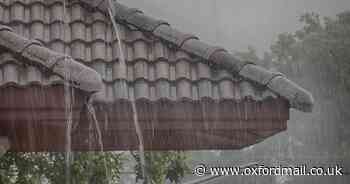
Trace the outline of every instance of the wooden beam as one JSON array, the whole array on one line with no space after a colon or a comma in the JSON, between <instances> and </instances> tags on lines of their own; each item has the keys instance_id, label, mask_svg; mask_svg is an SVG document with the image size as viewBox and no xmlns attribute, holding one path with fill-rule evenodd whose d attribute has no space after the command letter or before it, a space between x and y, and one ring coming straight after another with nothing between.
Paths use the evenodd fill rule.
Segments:
<instances>
[{"instance_id":1,"label":"wooden beam","mask_svg":"<svg viewBox=\"0 0 350 184\"><path fill-rule=\"evenodd\" d=\"M137 110L145 144L145 150L192 150L215 149L237 149L254 144L276 133L286 130L289 116L289 106L283 99L272 99L260 102L256 102L248 100L238 102L231 100L216 101L204 98L199 101L182 100L174 101L163 99L152 101L141 99L136 101ZM0 136L7 136L12 144L10 148L14 151L32 152L41 151L65 151L66 124L67 120L64 98L64 87L59 85L50 87L43 87L35 86L22 89L11 87L0 89ZM132 117L131 101L119 99L110 104L95 103L94 105L99 126L102 132L102 139L104 146L104 150L138 150L138 142ZM100 150L95 125L89 119L85 108L86 94L76 90L73 106L73 129L71 133L73 140L72 150L83 151Z\"/></svg>"}]
</instances>

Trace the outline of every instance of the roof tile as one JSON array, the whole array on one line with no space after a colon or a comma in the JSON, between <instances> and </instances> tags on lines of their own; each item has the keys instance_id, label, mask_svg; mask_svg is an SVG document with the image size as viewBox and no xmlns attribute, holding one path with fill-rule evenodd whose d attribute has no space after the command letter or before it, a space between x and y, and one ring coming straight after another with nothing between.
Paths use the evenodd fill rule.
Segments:
<instances>
[{"instance_id":1,"label":"roof tile","mask_svg":"<svg viewBox=\"0 0 350 184\"><path fill-rule=\"evenodd\" d=\"M141 79L149 79L148 74L148 66L147 62L146 62L143 60L139 61L137 61L134 65L134 80Z\"/></svg>"},{"instance_id":2,"label":"roof tile","mask_svg":"<svg viewBox=\"0 0 350 184\"><path fill-rule=\"evenodd\" d=\"M229 80L223 80L219 82L219 96L223 99L230 99L234 98L233 85L231 81Z\"/></svg>"},{"instance_id":3,"label":"roof tile","mask_svg":"<svg viewBox=\"0 0 350 184\"><path fill-rule=\"evenodd\" d=\"M21 21L25 20L25 8L23 4L18 2L16 2L12 4L10 11L10 17L12 22L23 22Z\"/></svg>"},{"instance_id":4,"label":"roof tile","mask_svg":"<svg viewBox=\"0 0 350 184\"><path fill-rule=\"evenodd\" d=\"M42 3L35 3L37 4L33 4L31 8L30 13L31 13L29 17L30 17L32 21L42 21L45 13L44 7Z\"/></svg>"},{"instance_id":5,"label":"roof tile","mask_svg":"<svg viewBox=\"0 0 350 184\"><path fill-rule=\"evenodd\" d=\"M249 82L245 81L244 81L239 84L240 85L239 90L240 88L240 93L241 99L246 98L254 99L255 100L256 98L255 91L253 87Z\"/></svg>"},{"instance_id":6,"label":"roof tile","mask_svg":"<svg viewBox=\"0 0 350 184\"><path fill-rule=\"evenodd\" d=\"M169 42L174 43L179 47L182 47L183 43L187 40L192 39L197 39L197 37L191 34L185 34L175 29L174 29L167 25L161 25L153 31L153 34L159 37L169 41Z\"/></svg>"},{"instance_id":7,"label":"roof tile","mask_svg":"<svg viewBox=\"0 0 350 184\"><path fill-rule=\"evenodd\" d=\"M156 63L156 69L155 73L156 75L156 79L169 79L169 64L165 61L161 61Z\"/></svg>"},{"instance_id":8,"label":"roof tile","mask_svg":"<svg viewBox=\"0 0 350 184\"><path fill-rule=\"evenodd\" d=\"M84 61L85 59L86 52L85 45L85 44L80 41L76 41L71 44L71 56L76 59L80 61Z\"/></svg>"},{"instance_id":9,"label":"roof tile","mask_svg":"<svg viewBox=\"0 0 350 184\"><path fill-rule=\"evenodd\" d=\"M156 92L155 96L159 98L163 98L170 99L171 97L171 88L170 83L166 80L159 80L158 82L157 80L156 87Z\"/></svg>"},{"instance_id":10,"label":"roof tile","mask_svg":"<svg viewBox=\"0 0 350 184\"><path fill-rule=\"evenodd\" d=\"M53 22L63 22L64 20L64 14L63 16L64 11L62 10L64 10L62 4L58 3L56 3L51 6L50 14L51 12L50 17L50 21Z\"/></svg>"},{"instance_id":11,"label":"roof tile","mask_svg":"<svg viewBox=\"0 0 350 184\"><path fill-rule=\"evenodd\" d=\"M71 22L84 22L85 20L85 16L86 18L85 12L83 8L83 7L78 4L73 4L71 7L71 12L70 10L71 14Z\"/></svg>"},{"instance_id":12,"label":"roof tile","mask_svg":"<svg viewBox=\"0 0 350 184\"><path fill-rule=\"evenodd\" d=\"M64 40L64 29L62 29L63 27L61 23L59 22L55 22L51 24L49 28L50 28L50 30L49 35L50 33L50 37L49 41L51 39L52 41L57 40Z\"/></svg>"},{"instance_id":13,"label":"roof tile","mask_svg":"<svg viewBox=\"0 0 350 184\"><path fill-rule=\"evenodd\" d=\"M166 46L160 42L158 41L154 43L153 52L154 50L154 59L152 60L167 60L165 59L169 58L168 53L169 52Z\"/></svg>"},{"instance_id":14,"label":"roof tile","mask_svg":"<svg viewBox=\"0 0 350 184\"><path fill-rule=\"evenodd\" d=\"M207 65L203 63L198 63L197 66L198 70L197 74L198 72L198 79L208 79L212 78L211 75L211 70L208 65Z\"/></svg>"},{"instance_id":15,"label":"roof tile","mask_svg":"<svg viewBox=\"0 0 350 184\"><path fill-rule=\"evenodd\" d=\"M94 22L92 25L92 40L106 40L106 24L103 22L97 21L99 22Z\"/></svg>"},{"instance_id":16,"label":"roof tile","mask_svg":"<svg viewBox=\"0 0 350 184\"><path fill-rule=\"evenodd\" d=\"M213 88L212 85L210 81L206 79L202 80L201 79L198 83L198 86L199 98L203 98L206 97L211 98L213 97L212 93L213 91L212 92Z\"/></svg>"},{"instance_id":17,"label":"roof tile","mask_svg":"<svg viewBox=\"0 0 350 184\"><path fill-rule=\"evenodd\" d=\"M263 92L258 93L258 87L232 76L229 72L222 70L212 70L207 64L203 64L203 58L196 57L178 49L169 46L169 43L139 31L135 31L122 24L118 24L124 53L126 60L126 69L121 66L119 47L117 39L108 18L98 11L92 13L77 3L67 6L67 25L63 25L63 10L62 1L49 0L38 3L27 2L23 4L9 3L5 4L0 2L0 9L4 10L0 20L15 29L15 32L26 37L41 40L46 45L55 51L69 54L74 58L93 68L102 76L104 83L102 91L96 95L100 101L113 101L119 99L142 98L153 100L164 98L175 100L180 100L184 98L195 100L205 97L211 98L216 100L229 99L241 100L245 95L252 96L260 100L266 98L262 96L259 99L256 95L274 94L264 88ZM63 82L60 77L53 75L45 75L39 68L14 65L15 59L8 59L0 57L0 67L5 84L13 81L21 85L36 82L45 85ZM174 32L168 35L163 34L170 26L163 25L154 31L165 37L170 37L181 32ZM183 34L181 38L174 41L180 45L186 40L197 38L190 34ZM12 19L8 21L9 13L15 13L17 17L21 17L15 25ZM25 10L30 13L27 19L23 18ZM25 70L27 75L21 78L19 74ZM204 53L210 53L210 49ZM61 31L64 26L65 31ZM129 90L124 90L126 86ZM10 64L1 64L6 62Z\"/></svg>"},{"instance_id":18,"label":"roof tile","mask_svg":"<svg viewBox=\"0 0 350 184\"><path fill-rule=\"evenodd\" d=\"M177 85L176 88L177 86L176 95L177 99L187 98L188 99L192 99L192 92L191 85L192 85L189 80L183 79L177 81Z\"/></svg>"},{"instance_id":19,"label":"roof tile","mask_svg":"<svg viewBox=\"0 0 350 184\"><path fill-rule=\"evenodd\" d=\"M100 60L105 61L106 51L106 43L102 41L99 40L94 42L93 41L91 49L92 53L91 52L92 58L91 56L92 61L96 61Z\"/></svg>"},{"instance_id":20,"label":"roof tile","mask_svg":"<svg viewBox=\"0 0 350 184\"><path fill-rule=\"evenodd\" d=\"M43 26L42 22L34 22L31 24L30 35L30 39L34 39L39 40L42 42L46 41L45 40L44 35L45 37L44 30L44 24Z\"/></svg>"},{"instance_id":21,"label":"roof tile","mask_svg":"<svg viewBox=\"0 0 350 184\"><path fill-rule=\"evenodd\" d=\"M121 62L117 61L119 62L115 62L114 61L112 70L113 80L120 79L126 79L127 77L127 73L125 69L119 69L123 66L119 66L121 65Z\"/></svg>"},{"instance_id":22,"label":"roof tile","mask_svg":"<svg viewBox=\"0 0 350 184\"><path fill-rule=\"evenodd\" d=\"M80 22L73 22L71 25L71 39L72 41L81 40L85 41L86 37L86 28L84 23Z\"/></svg>"},{"instance_id":23,"label":"roof tile","mask_svg":"<svg viewBox=\"0 0 350 184\"><path fill-rule=\"evenodd\" d=\"M15 64L7 64L3 66L3 76L5 84L8 83L20 83L19 78L19 70L16 68L19 67Z\"/></svg>"},{"instance_id":24,"label":"roof tile","mask_svg":"<svg viewBox=\"0 0 350 184\"><path fill-rule=\"evenodd\" d=\"M118 80L117 82L116 80L113 86L114 88L114 99L128 99L129 97L128 89L128 85L126 81L124 80Z\"/></svg>"},{"instance_id":25,"label":"roof tile","mask_svg":"<svg viewBox=\"0 0 350 184\"><path fill-rule=\"evenodd\" d=\"M108 78L106 76L106 63L102 62L93 62L95 63L91 63L93 64L89 66L91 67L100 74L103 79L104 79Z\"/></svg>"},{"instance_id":26,"label":"roof tile","mask_svg":"<svg viewBox=\"0 0 350 184\"><path fill-rule=\"evenodd\" d=\"M29 81L33 81L35 83L40 84L42 80L42 74L37 67L32 66L28 66L27 75L27 77L26 77Z\"/></svg>"},{"instance_id":27,"label":"roof tile","mask_svg":"<svg viewBox=\"0 0 350 184\"><path fill-rule=\"evenodd\" d=\"M147 81L141 80L136 80L134 84L134 94L135 99L142 99L140 98L149 99L150 97L150 91L149 87L151 87L145 82Z\"/></svg>"},{"instance_id":28,"label":"roof tile","mask_svg":"<svg viewBox=\"0 0 350 184\"><path fill-rule=\"evenodd\" d=\"M139 40L141 41L137 41L132 44L134 44L133 46L134 50L133 57L134 55L133 60L148 60L148 48L149 48L147 44L148 43L144 43L146 42Z\"/></svg>"},{"instance_id":29,"label":"roof tile","mask_svg":"<svg viewBox=\"0 0 350 184\"><path fill-rule=\"evenodd\" d=\"M191 69L190 63L185 60L181 59L176 63L176 79L186 78L187 79L191 79L191 73L190 75Z\"/></svg>"}]
</instances>

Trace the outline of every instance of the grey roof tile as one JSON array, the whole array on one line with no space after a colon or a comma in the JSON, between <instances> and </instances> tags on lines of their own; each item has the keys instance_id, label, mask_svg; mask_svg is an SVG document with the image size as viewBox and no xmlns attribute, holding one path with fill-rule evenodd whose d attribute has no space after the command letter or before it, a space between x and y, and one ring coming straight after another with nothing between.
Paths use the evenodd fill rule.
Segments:
<instances>
[{"instance_id":1,"label":"grey roof tile","mask_svg":"<svg viewBox=\"0 0 350 184\"><path fill-rule=\"evenodd\" d=\"M63 7L61 3L56 3L52 5L50 9L49 7L50 17L50 21L53 22L63 22L64 18L63 11Z\"/></svg>"},{"instance_id":2,"label":"grey roof tile","mask_svg":"<svg viewBox=\"0 0 350 184\"><path fill-rule=\"evenodd\" d=\"M171 87L169 82L165 80L160 80L158 81L157 81L156 85L156 89L155 98L165 98L170 99L171 97Z\"/></svg>"},{"instance_id":3,"label":"grey roof tile","mask_svg":"<svg viewBox=\"0 0 350 184\"><path fill-rule=\"evenodd\" d=\"M3 76L5 84L8 83L20 83L19 78L19 71L17 67L19 67L15 64L7 64L3 66Z\"/></svg>"},{"instance_id":4,"label":"grey roof tile","mask_svg":"<svg viewBox=\"0 0 350 184\"><path fill-rule=\"evenodd\" d=\"M86 15L86 14L83 7L78 4L74 4L71 7L71 9L70 13L71 11L70 21L73 22L84 22Z\"/></svg>"},{"instance_id":5,"label":"grey roof tile","mask_svg":"<svg viewBox=\"0 0 350 184\"><path fill-rule=\"evenodd\" d=\"M32 66L28 66L28 69L27 78L29 81L33 81L35 83L40 84L42 80L42 74L40 70L36 67Z\"/></svg>"},{"instance_id":6,"label":"grey roof tile","mask_svg":"<svg viewBox=\"0 0 350 184\"><path fill-rule=\"evenodd\" d=\"M211 70L208 65L207 65L203 63L197 63L197 69L198 67L197 74L198 72L197 77L199 79L208 79L212 78L211 75Z\"/></svg>"},{"instance_id":7,"label":"grey roof tile","mask_svg":"<svg viewBox=\"0 0 350 184\"><path fill-rule=\"evenodd\" d=\"M170 57L168 55L168 50L166 46L160 42L155 42L154 45L153 49L154 53L154 60L165 60Z\"/></svg>"},{"instance_id":8,"label":"grey roof tile","mask_svg":"<svg viewBox=\"0 0 350 184\"><path fill-rule=\"evenodd\" d=\"M174 43L178 46L181 47L185 41L189 40L190 39L197 39L197 37L191 34L185 34L175 29L171 29L169 26L165 25L161 25L156 29L155 29L153 33L157 36L166 40L168 40L172 43Z\"/></svg>"},{"instance_id":9,"label":"grey roof tile","mask_svg":"<svg viewBox=\"0 0 350 184\"><path fill-rule=\"evenodd\" d=\"M192 97L192 89L191 87L192 85L190 81L185 79L181 79L177 81L177 85L176 86L177 88L176 93L176 97L182 99L180 98L184 98L191 99Z\"/></svg>"},{"instance_id":10,"label":"grey roof tile","mask_svg":"<svg viewBox=\"0 0 350 184\"><path fill-rule=\"evenodd\" d=\"M43 18L45 15L45 9L42 3L35 3L37 4L33 4L30 11L30 16L32 21L39 21L43 20Z\"/></svg>"},{"instance_id":11,"label":"grey roof tile","mask_svg":"<svg viewBox=\"0 0 350 184\"><path fill-rule=\"evenodd\" d=\"M159 61L161 62L156 62L156 68L155 66L156 70L155 72L156 78L157 80L162 79L169 79L170 75L169 74L169 64L165 61Z\"/></svg>"},{"instance_id":12,"label":"grey roof tile","mask_svg":"<svg viewBox=\"0 0 350 184\"><path fill-rule=\"evenodd\" d=\"M93 92L99 90L102 84L100 76L93 70L87 67L67 56L63 54L55 52L43 46L40 42L26 38L13 32L13 30L6 26L0 24L0 44L2 48L2 52L12 52L19 60L23 64L28 64L26 65L34 64L42 67L51 72L60 75L62 78L67 72L72 73L67 80L73 82L75 87L88 91ZM4 70L3 72L4 80L3 82L6 84L23 85L22 80L26 81L28 77L22 77L26 72L17 68L16 63L8 63L3 66Z\"/></svg>"},{"instance_id":13,"label":"grey roof tile","mask_svg":"<svg viewBox=\"0 0 350 184\"><path fill-rule=\"evenodd\" d=\"M107 27L105 23L103 22L97 21L92 24L92 40L106 40L106 36L107 30L106 32ZM81 39L85 39L85 37L84 37Z\"/></svg>"},{"instance_id":14,"label":"grey roof tile","mask_svg":"<svg viewBox=\"0 0 350 184\"><path fill-rule=\"evenodd\" d=\"M14 28L16 33L31 39L38 39L51 49L57 52L69 54L78 61L96 70L101 76L104 82L102 91L95 95L98 101L110 102L120 99L142 98L152 100L156 100L164 98L175 100L187 99L198 100L202 98L210 98L216 100L241 100L250 95L253 99L260 100L271 97L279 97L266 88L262 88L252 83L233 76L232 74L225 70L211 69L203 58L190 55L180 49L170 47L168 43L154 36L146 34L141 31L131 29L123 24L119 24L121 38L124 54L126 58L126 70L120 63L120 56L118 42L108 18L102 13L98 11L93 12L83 7L81 3L74 3L67 6L67 20L68 26L63 26L63 5L61 0L39 1L34 0L21 3L14 3L7 1L0 2L0 10L4 10L0 14L0 22ZM16 63L16 57L0 57L1 85L12 82L18 85L27 85L33 82L48 85L62 82L60 77L46 74L36 67L21 66ZM187 40L195 39L194 35L186 34L177 41L180 45ZM207 55L219 48L208 46ZM25 12L29 13L29 17L24 17ZM19 75L23 73L27 74L23 78ZM167 30L169 26L160 26ZM222 56L217 56L230 58L232 56ZM8 56L15 53L7 53Z\"/></svg>"},{"instance_id":15,"label":"grey roof tile","mask_svg":"<svg viewBox=\"0 0 350 184\"><path fill-rule=\"evenodd\" d=\"M190 63L185 60L181 59L176 62L175 70L176 72L176 80L181 79L191 79L191 67Z\"/></svg>"},{"instance_id":16,"label":"grey roof tile","mask_svg":"<svg viewBox=\"0 0 350 184\"><path fill-rule=\"evenodd\" d=\"M140 40L139 42L138 40L133 43L133 60L148 60L148 48L149 48L145 42Z\"/></svg>"},{"instance_id":17,"label":"grey roof tile","mask_svg":"<svg viewBox=\"0 0 350 184\"><path fill-rule=\"evenodd\" d=\"M232 81L228 80L222 80L221 82L220 80L218 87L219 85L218 91L219 89L219 96L221 96L221 98L226 99L232 99L234 98L233 85Z\"/></svg>"},{"instance_id":18,"label":"grey roof tile","mask_svg":"<svg viewBox=\"0 0 350 184\"><path fill-rule=\"evenodd\" d=\"M72 22L70 26L72 31L71 32L71 40L74 41L80 40L84 41L86 38L86 28L84 23L83 22L79 22L75 21L76 22ZM95 25L96 23L92 25L93 29L94 30ZM93 32L94 37L96 34L97 33ZM99 38L97 38L93 37L94 40ZM104 40L103 38L102 40Z\"/></svg>"},{"instance_id":19,"label":"grey roof tile","mask_svg":"<svg viewBox=\"0 0 350 184\"><path fill-rule=\"evenodd\" d=\"M25 5L24 5L18 1L16 2L15 2L11 5L10 12L10 18L12 22L16 22L16 21L20 22L24 20L25 20Z\"/></svg>"},{"instance_id":20,"label":"grey roof tile","mask_svg":"<svg viewBox=\"0 0 350 184\"><path fill-rule=\"evenodd\" d=\"M269 88L289 101L292 107L307 112L312 111L313 103L313 98L310 93L285 77L268 71L261 67L255 66L248 61L243 61L237 58L220 47L216 47L201 41L194 36L188 36L191 35L182 32L172 27L167 23L143 14L143 12L127 7L117 2L109 5L106 3L112 1L102 0L104 1L95 8L107 14L110 8L113 10L114 15L114 19L125 24L134 26L138 29L153 35L169 43L178 48L203 59L207 62L219 66L252 82ZM81 0L81 1L91 5L91 1ZM288 92L280 87L283 86L289 88ZM280 84L281 86L276 86L276 84Z\"/></svg>"},{"instance_id":21,"label":"grey roof tile","mask_svg":"<svg viewBox=\"0 0 350 184\"><path fill-rule=\"evenodd\" d=\"M199 98L203 98L206 97L210 98L214 97L213 93L212 95L213 89L212 83L209 80L205 79L206 80L201 80L198 82L198 86Z\"/></svg>"}]
</instances>

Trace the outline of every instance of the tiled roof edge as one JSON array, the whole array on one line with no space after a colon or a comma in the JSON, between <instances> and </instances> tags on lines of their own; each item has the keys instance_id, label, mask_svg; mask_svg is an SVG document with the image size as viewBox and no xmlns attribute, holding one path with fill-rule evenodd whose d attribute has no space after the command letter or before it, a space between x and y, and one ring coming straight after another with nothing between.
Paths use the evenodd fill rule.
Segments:
<instances>
[{"instance_id":1,"label":"tiled roof edge","mask_svg":"<svg viewBox=\"0 0 350 184\"><path fill-rule=\"evenodd\" d=\"M167 22L150 17L146 15L141 11L133 8L129 8L115 1L113 9L114 17L118 22L130 25L132 25L145 32L151 33L157 37L170 43L187 52L202 58L209 62L209 64L214 64L227 70L235 74L237 74L251 81L267 87L281 96L289 100L291 107L306 112L311 112L313 108L314 100L311 93L301 87L295 83L289 80L283 75L279 73L270 71L262 67L250 62L240 60L222 48L213 46L199 40L200 39L192 34L184 33L170 26ZM108 14L109 0L79 0L82 2L87 4L90 8L99 10L107 14Z\"/></svg>"},{"instance_id":2,"label":"tiled roof edge","mask_svg":"<svg viewBox=\"0 0 350 184\"><path fill-rule=\"evenodd\" d=\"M34 40L30 40L13 32L13 31L10 27L0 24L0 46L9 50L16 53L17 57L18 56L24 57L34 64L44 67L47 70L56 74L57 74L63 78L68 78L72 86L83 90L89 92L96 92L101 90L103 85L101 77L96 71L76 61L70 57L66 55L59 53L45 47L39 42Z\"/></svg>"}]
</instances>

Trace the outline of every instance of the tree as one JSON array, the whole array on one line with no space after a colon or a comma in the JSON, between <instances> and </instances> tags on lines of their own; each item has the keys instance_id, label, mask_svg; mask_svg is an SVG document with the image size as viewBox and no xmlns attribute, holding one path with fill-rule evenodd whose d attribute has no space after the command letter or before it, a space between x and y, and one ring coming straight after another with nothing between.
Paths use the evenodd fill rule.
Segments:
<instances>
[{"instance_id":1,"label":"tree","mask_svg":"<svg viewBox=\"0 0 350 184\"><path fill-rule=\"evenodd\" d=\"M65 153L20 153L8 152L0 158L0 183L31 184L45 183L56 184L60 184L66 181L67 176L65 172L67 166L65 160ZM97 180L100 183L116 183L119 177L121 165L123 160L122 154L118 154L110 152L96 153L91 152L87 153L74 153L74 159L70 165L70 183L77 184L83 184L96 183Z\"/></svg>"},{"instance_id":2,"label":"tree","mask_svg":"<svg viewBox=\"0 0 350 184\"><path fill-rule=\"evenodd\" d=\"M22 153L8 152L0 158L0 183L17 184L41 184L39 183L60 184L65 182L67 177L70 177L70 183L75 184L93 184L97 183L106 184L113 184L118 183L124 161L130 162L125 154L112 152L73 152L73 160L70 166L70 171L69 176L65 172L67 169L65 153ZM178 183L188 170L186 163L187 154L179 152L147 152L145 155L147 163L146 171L150 176L151 180L147 184L163 184L167 179L173 182ZM140 161L138 152L133 153L136 159L135 172L138 180L142 178Z\"/></svg>"},{"instance_id":3,"label":"tree","mask_svg":"<svg viewBox=\"0 0 350 184\"><path fill-rule=\"evenodd\" d=\"M148 183L146 184L164 184L166 180L170 180L170 181L175 183L179 183L180 181L185 175L189 170L189 169L186 163L187 159L186 153L182 152L169 151L167 152L146 152L144 156L145 156L146 166L145 171L147 176L142 176L142 171L140 159L140 153L132 153L133 156L138 163L135 167L136 173L137 175L136 180L142 179L146 179Z\"/></svg>"},{"instance_id":4,"label":"tree","mask_svg":"<svg viewBox=\"0 0 350 184\"><path fill-rule=\"evenodd\" d=\"M295 58L295 52L296 54L294 47L296 40L294 36L292 34L288 33L283 33L278 36L278 39L276 43L271 46L271 50L274 55L275 56L277 61L282 62L289 62L294 60Z\"/></svg>"},{"instance_id":5,"label":"tree","mask_svg":"<svg viewBox=\"0 0 350 184\"><path fill-rule=\"evenodd\" d=\"M350 10L336 15L338 16L334 19L325 16L322 21L318 14L310 13L305 14L300 17L300 21L304 24L303 28L292 34L290 33L279 34L277 42L272 45L271 49L273 56L278 63L279 64L283 64L297 62L306 62L318 64L322 64L325 68L334 69L335 75L333 82L339 83L338 87L350 89L350 61L349 63L350 56Z\"/></svg>"},{"instance_id":6,"label":"tree","mask_svg":"<svg viewBox=\"0 0 350 184\"><path fill-rule=\"evenodd\" d=\"M299 153L308 154L314 157L320 157L321 154L330 156L325 156L324 160L329 157L342 158L347 158L350 153L350 145L347 140L350 135L348 121L350 117L347 111L350 107L350 61L350 11L345 11L333 18L327 17L321 18L318 14L312 13L308 13L301 16L300 20L303 24L302 28L293 33L284 33L280 35L277 40L271 47L272 56L278 69L300 83L304 83L302 86L312 89L316 102L314 115L308 124L314 124L314 126L309 127L299 124L294 133L295 136L301 133L310 137L303 140L306 145L314 145L313 148L301 146ZM293 146L293 151L296 152L297 147ZM295 118L301 121L306 121L303 119Z\"/></svg>"}]
</instances>

